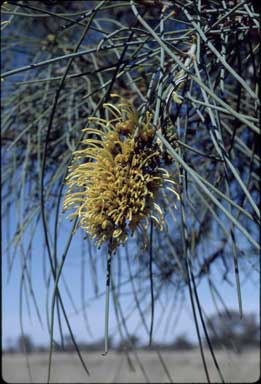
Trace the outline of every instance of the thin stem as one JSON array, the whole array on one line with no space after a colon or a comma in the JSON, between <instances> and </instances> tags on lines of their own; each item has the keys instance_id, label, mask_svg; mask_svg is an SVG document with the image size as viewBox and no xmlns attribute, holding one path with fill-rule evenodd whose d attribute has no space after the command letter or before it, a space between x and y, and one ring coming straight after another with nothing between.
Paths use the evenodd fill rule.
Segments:
<instances>
[{"instance_id":1,"label":"thin stem","mask_svg":"<svg viewBox=\"0 0 261 384\"><path fill-rule=\"evenodd\" d=\"M150 285L151 305L151 320L149 336L149 345L153 344L152 343L152 339L154 320L154 298L153 279L153 272L152 268L153 262L153 222L151 219L150 228L150 243L149 262L149 271Z\"/></svg>"},{"instance_id":2,"label":"thin stem","mask_svg":"<svg viewBox=\"0 0 261 384\"><path fill-rule=\"evenodd\" d=\"M104 349L104 353L101 355L105 356L108 352L108 343L109 335L108 337L109 331L109 306L110 290L111 272L111 268L112 252L111 247L109 244L107 255L107 262L106 281L106 293L105 312L105 330Z\"/></svg>"}]
</instances>

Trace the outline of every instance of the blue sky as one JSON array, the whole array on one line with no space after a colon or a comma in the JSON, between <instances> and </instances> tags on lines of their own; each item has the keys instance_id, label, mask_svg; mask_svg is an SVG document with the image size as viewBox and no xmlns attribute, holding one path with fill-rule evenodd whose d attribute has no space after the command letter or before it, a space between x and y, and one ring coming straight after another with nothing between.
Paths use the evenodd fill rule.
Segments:
<instances>
[{"instance_id":1,"label":"blue sky","mask_svg":"<svg viewBox=\"0 0 261 384\"><path fill-rule=\"evenodd\" d=\"M86 341L94 341L104 337L104 317L105 299L104 295L105 281L105 275L104 271L106 255L101 250L97 254L97 272L100 297L94 300L94 291L90 264L86 256L82 254L81 243L81 230L78 230L75 235L63 269L63 275L69 288L74 305L71 301L66 292L63 279L60 280L60 287L65 306L72 328L77 340ZM196 341L195 327L187 288L183 296L176 297L174 288L161 296L161 303L155 303L154 340L173 341L177 335L184 333L192 340ZM40 222L32 248L32 263L31 268L32 284L44 325L42 329L30 298L31 317L29 316L25 296L23 296L23 325L25 333L31 335L36 344L47 344L49 339L46 319L46 302L47 292L44 281L43 261L45 257L47 274L49 270L47 254L43 255L43 248L42 227ZM7 285L7 256L5 250L5 226L3 235L3 289L2 293L3 303L3 340L4 346L14 342L20 334L19 306L20 294L21 259L17 253L10 279ZM259 308L259 284L258 273L254 272L250 274L245 268L247 279L244 275L245 264L242 264L240 270L243 307L243 312L253 312L258 314ZM223 281L218 266L213 270L214 281L228 308L238 310L236 287L233 271L228 275L232 285ZM216 313L207 282L203 280L198 287L198 291L204 311L209 315ZM148 341L148 337L137 310L129 318L128 325L129 332L137 334L143 342ZM88 303L86 311L92 334L91 336L86 327L82 310L81 293L81 279L83 260L85 271L85 296ZM69 232L70 224L62 219L58 247L58 255L60 256ZM125 284L121 290L127 294L122 296L121 303L126 314L129 310L129 305L135 301L130 293L131 289L130 284ZM119 336L115 337L115 332L117 325L111 299L110 316L110 331L117 342ZM142 307L150 308L150 293L148 288ZM150 326L150 309L145 314L147 325ZM53 285L51 285L48 302L50 306ZM63 320L64 335L69 333ZM130 255L134 250L129 246ZM179 319L174 328L175 318ZM56 326L55 334L59 340ZM175 300L177 300L176 305L172 307ZM223 310L220 304L218 309ZM122 273L127 275L127 270ZM14 228L14 222L10 225Z\"/></svg>"},{"instance_id":2,"label":"blue sky","mask_svg":"<svg viewBox=\"0 0 261 384\"><path fill-rule=\"evenodd\" d=\"M23 323L25 333L31 335L35 343L47 344L49 339L46 321L46 289L44 281L43 263L49 272L47 254L43 255L43 245L42 227L40 222L32 249L32 283L43 322L44 328L39 323L30 298L31 318L28 313L25 297L23 297ZM3 342L6 346L9 341L14 342L21 333L19 315L21 260L17 252L10 280L7 285L7 254L5 250L6 246L6 227L3 223L3 232L2 259L3 263L2 276L3 287L2 294L3 304L2 311ZM156 302L155 315L154 340L173 341L177 335L185 332L192 340L196 340L196 332L187 290L184 297L180 297L174 310L174 315L170 322L168 333L165 333L168 316L172 309L173 302L175 298L175 290L162 297L162 305ZM95 300L90 300L86 311L92 332L92 337L88 332L85 325L82 311L76 314L61 279L60 286L65 305L73 331L77 339L85 341L101 339L104 335L104 311L105 303L104 294ZM79 231L75 236L63 269L63 275L70 289L70 292L77 309L81 309L81 278L82 270L81 237ZM241 285L242 291L243 311L249 312L259 313L259 275L254 273ZM213 272L214 279L222 296L228 308L237 310L238 306L235 282L233 272L228 275L233 285L223 282L218 266ZM198 288L202 306L209 316L216 312L207 283L204 279ZM134 332L138 334L144 342L149 339L140 322L140 318L136 310L128 323L130 333ZM85 295L87 300L93 297L94 293L89 263L85 261L86 274ZM98 273L100 292L105 286L105 276L103 267L106 256L99 251ZM69 223L63 223L61 229L58 253L60 256L68 235ZM28 59L27 55L14 53L12 67L25 65ZM116 325L113 307L111 304L110 313L110 332L114 332ZM123 296L122 303L125 308L133 300L132 296ZM173 320L180 311L182 305L182 309L175 329L173 329ZM150 302L150 294L148 289L146 300L148 307ZM15 215L11 224L11 232L15 227ZM50 308L50 299L53 287L51 284L48 304ZM150 319L149 311L146 317L148 326ZM12 76L12 81L16 81L20 76ZM130 286L126 285L123 290L130 291ZM63 322L64 333L68 334L66 327ZM243 247L245 246L244 240L239 240ZM54 335L59 335L56 327ZM244 282L244 274L240 273ZM218 243L213 246L218 247ZM245 264L240 267L245 268Z\"/></svg>"}]
</instances>

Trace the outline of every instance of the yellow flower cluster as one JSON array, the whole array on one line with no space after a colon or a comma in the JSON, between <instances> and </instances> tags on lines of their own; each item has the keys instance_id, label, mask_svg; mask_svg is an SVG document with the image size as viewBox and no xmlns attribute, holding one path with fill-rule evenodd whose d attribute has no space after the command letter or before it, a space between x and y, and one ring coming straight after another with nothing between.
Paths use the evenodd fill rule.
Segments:
<instances>
[{"instance_id":1,"label":"yellow flower cluster","mask_svg":"<svg viewBox=\"0 0 261 384\"><path fill-rule=\"evenodd\" d=\"M179 197L174 187L175 183L170 177L167 171L160 167L161 151L154 139L155 132L151 123L151 114L147 113L145 121L138 123L138 113L131 104L127 102L116 104L103 104L114 117L110 120L95 118L90 119L98 126L102 126L103 130L95 128L86 128L87 137L82 141L83 149L74 152L73 163L70 167L66 181L68 188L64 202L64 210L75 209L70 216L79 218L79 224L90 236L96 240L97 246L109 241L113 250L128 239L128 233L133 233L137 228L144 229L148 224L148 219L151 218L162 229L164 222L163 212L156 202L159 189L165 181L171 184L171 190Z\"/></svg>"}]
</instances>

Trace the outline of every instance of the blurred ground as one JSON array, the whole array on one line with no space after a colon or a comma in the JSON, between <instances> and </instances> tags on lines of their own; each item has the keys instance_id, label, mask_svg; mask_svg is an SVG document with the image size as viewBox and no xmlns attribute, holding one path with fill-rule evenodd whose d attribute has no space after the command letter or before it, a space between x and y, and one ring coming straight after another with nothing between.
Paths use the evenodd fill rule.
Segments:
<instances>
[{"instance_id":1,"label":"blurred ground","mask_svg":"<svg viewBox=\"0 0 261 384\"><path fill-rule=\"evenodd\" d=\"M130 370L125 354L112 351L105 357L98 352L83 353L83 357L91 374L88 378L82 367L76 354L62 353L55 353L54 356L51 375L51 382L60 383L78 383L82 382L99 383L118 383L157 382L161 383L169 381L162 365L160 362L156 352L138 351L138 358L142 364L146 379L133 352L130 355L135 371ZM216 351L216 358L224 376L225 382L256 382L260 376L260 355L259 351L254 349L237 354L233 352ZM204 373L199 350L194 350L189 352L165 351L161 353L165 363L173 382L206 382L206 378ZM25 357L20 354L11 355L5 354L2 358L2 369L3 379L8 383L30 382ZM32 375L32 381L36 383L46 382L47 378L48 358L48 354L45 353L29 355ZM208 352L206 350L206 358L211 382L221 382L214 365Z\"/></svg>"}]
</instances>

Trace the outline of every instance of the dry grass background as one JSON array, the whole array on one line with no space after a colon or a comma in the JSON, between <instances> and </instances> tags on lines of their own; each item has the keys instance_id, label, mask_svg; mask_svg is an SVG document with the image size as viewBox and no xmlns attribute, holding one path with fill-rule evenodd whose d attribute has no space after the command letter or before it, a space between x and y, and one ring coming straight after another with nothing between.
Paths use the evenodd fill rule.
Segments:
<instances>
[{"instance_id":1,"label":"dry grass background","mask_svg":"<svg viewBox=\"0 0 261 384\"><path fill-rule=\"evenodd\" d=\"M52 377L51 382L56 383L124 383L164 383L168 382L168 377L164 371L157 356L153 351L139 352L139 357L142 362L144 373L140 368L132 354L134 370L130 369L126 357L123 353L110 352L105 359L101 355L102 351L99 352L91 352L83 355L87 362L92 375L88 378L80 364L76 354L54 354L53 362ZM260 358L258 349L251 349L239 354L226 351L218 351L216 354L226 382L231 383L241 383L239 382L251 383L256 382L260 376ZM202 366L199 349L194 351L168 352L162 352L162 356L171 376L173 382L182 383L202 383L207 382ZM3 361L3 377L7 383L24 383L30 381L24 356L20 355L11 356L5 355ZM48 367L48 354L31 355L31 370L33 382L37 383L46 382L46 374ZM221 382L208 351L205 350L211 381L217 383Z\"/></svg>"}]
</instances>

